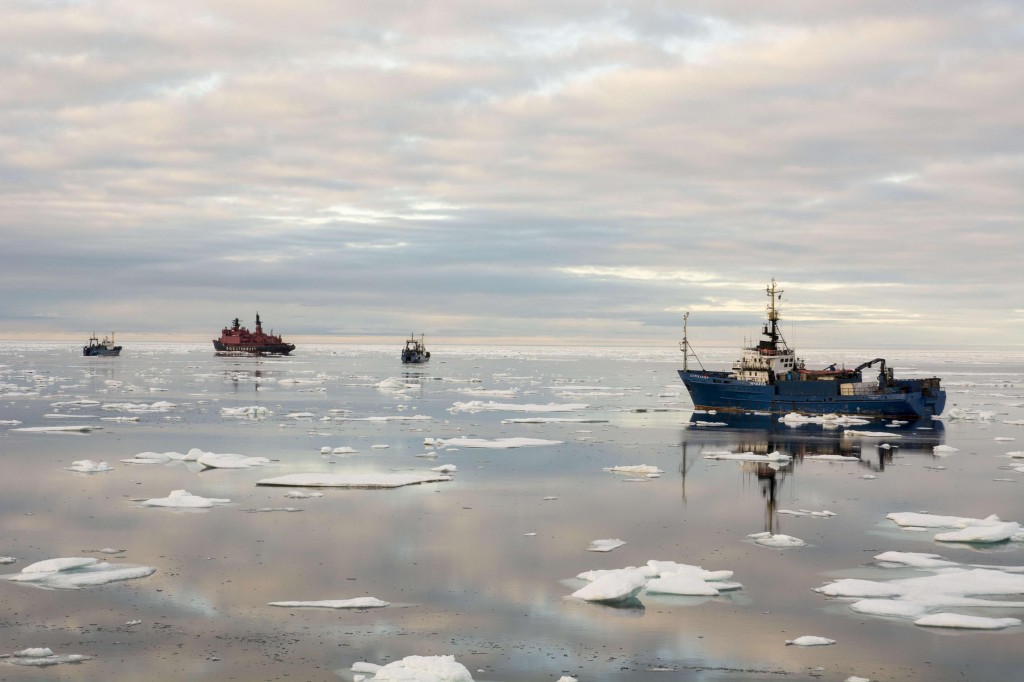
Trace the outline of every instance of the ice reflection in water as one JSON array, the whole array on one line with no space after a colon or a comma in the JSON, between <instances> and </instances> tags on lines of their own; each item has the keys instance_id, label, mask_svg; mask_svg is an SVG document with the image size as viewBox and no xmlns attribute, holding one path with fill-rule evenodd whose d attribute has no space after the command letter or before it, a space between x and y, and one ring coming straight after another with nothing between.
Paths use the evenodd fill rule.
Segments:
<instances>
[{"instance_id":1,"label":"ice reflection in water","mask_svg":"<svg viewBox=\"0 0 1024 682\"><path fill-rule=\"evenodd\" d=\"M70 640L93 658L74 670L83 679L121 679L139 670L167 679L340 679L354 661L386 662L414 654L454 654L480 680L519 682L572 674L584 680L845 680L848 676L909 680L1012 679L1020 665L1017 628L953 637L897 621L862 617L812 591L838 577L870 577L872 557L884 551L936 552L960 564L1024 565L1020 545L936 547L930 535L900 531L884 520L887 512L914 511L1023 520L1019 488L1005 453L1021 446L995 437L1024 439L1022 427L1004 423L1024 418L1023 361L999 355L915 354L893 364L943 376L950 387L950 406L988 419L951 419L929 431L875 422L863 428L902 435L900 439L853 438L813 425L790 427L774 422L697 427L676 377L677 353L634 349L435 348L430 367L404 372L393 348L310 346L287 358L218 358L204 347L127 345L120 359L82 359L71 346L0 346L1 419L41 427L47 414L100 415L97 404L175 404L165 412L139 412L139 422L110 422L88 434L44 434L0 429L0 510L6 523L0 554L19 558L7 571L46 558L81 556L105 547L124 548L117 561L157 568L149 578L67 593L0 582L8 614L8 652L34 645L64 652ZM676 598L643 593L625 610L569 599L581 571L643 564L653 558L734 571L744 589L710 598ZM328 490L316 498L286 498L287 490L256 487L259 478L304 472L425 470L440 463L457 466L453 482L389 490ZM589 421L506 421L523 413L450 411L468 387L505 393L496 403L588 403L577 415ZM142 452L186 452L192 448L273 460L259 469L196 471L180 464L128 465L119 461ZM441 447L438 462L423 460L425 438L535 438L559 444L502 450ZM141 508L132 502L180 489L232 504L189 512ZM363 598L386 599L391 607L355 612L267 607L270 602ZM793 459L782 467L705 459L704 450L783 452ZM757 547L746 536L765 530L806 539L806 548L777 550ZM667 472L653 480L609 475L604 468L646 464ZM835 638L837 645L804 651L784 644L805 634ZM115 470L100 474L69 473L62 468L86 459L111 462ZM628 543L606 554L585 551L597 538L620 538ZM257 420L223 415L222 409L254 406L270 412ZM779 513L800 509L836 512L830 519ZM286 505L303 509L295 514L243 513ZM959 451L941 459L931 449L945 442ZM811 455L855 456L857 462L826 462ZM343 446L357 451L340 457L321 452Z\"/></svg>"}]
</instances>

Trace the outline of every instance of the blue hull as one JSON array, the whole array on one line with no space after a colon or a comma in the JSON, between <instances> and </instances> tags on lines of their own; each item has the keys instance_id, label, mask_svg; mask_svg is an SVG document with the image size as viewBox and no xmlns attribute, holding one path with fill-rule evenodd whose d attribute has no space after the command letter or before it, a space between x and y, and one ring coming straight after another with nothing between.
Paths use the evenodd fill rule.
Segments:
<instances>
[{"instance_id":1,"label":"blue hull","mask_svg":"<svg viewBox=\"0 0 1024 682\"><path fill-rule=\"evenodd\" d=\"M886 391L861 395L841 395L835 382L815 381L781 381L773 385L756 384L731 378L728 372L679 370L679 375L690 394L695 409L745 413L758 412L777 414L797 413L818 415L830 413L884 418L917 419L941 414L945 404L945 391L923 388L920 381L904 380Z\"/></svg>"}]
</instances>

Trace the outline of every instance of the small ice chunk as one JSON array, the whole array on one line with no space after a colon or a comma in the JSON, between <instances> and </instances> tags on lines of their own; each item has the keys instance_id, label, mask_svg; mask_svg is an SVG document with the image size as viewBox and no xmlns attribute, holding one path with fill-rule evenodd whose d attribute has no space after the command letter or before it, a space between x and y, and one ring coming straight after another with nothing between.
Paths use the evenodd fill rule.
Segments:
<instances>
[{"instance_id":1,"label":"small ice chunk","mask_svg":"<svg viewBox=\"0 0 1024 682\"><path fill-rule=\"evenodd\" d=\"M54 652L50 649L45 647L39 647L37 648L28 648L14 653L14 657L37 657L52 656Z\"/></svg>"},{"instance_id":2,"label":"small ice chunk","mask_svg":"<svg viewBox=\"0 0 1024 682\"><path fill-rule=\"evenodd\" d=\"M372 679L378 682L473 682L471 675L467 669L450 655L440 656L410 656L383 666L373 666L372 664L358 663L352 666L352 672L374 673Z\"/></svg>"},{"instance_id":3,"label":"small ice chunk","mask_svg":"<svg viewBox=\"0 0 1024 682\"><path fill-rule=\"evenodd\" d=\"M67 467L65 470L83 473L92 473L112 471L114 469L104 461L98 462L86 459L74 461L71 466Z\"/></svg>"},{"instance_id":4,"label":"small ice chunk","mask_svg":"<svg viewBox=\"0 0 1024 682\"><path fill-rule=\"evenodd\" d=\"M219 505L230 503L230 499L214 498L207 498L200 496L194 495L183 489L171 491L168 497L162 498L155 498L146 500L140 503L146 506L177 508L207 508Z\"/></svg>"},{"instance_id":5,"label":"small ice chunk","mask_svg":"<svg viewBox=\"0 0 1024 682\"><path fill-rule=\"evenodd\" d=\"M591 541L590 545L586 548L586 551L597 552L610 552L610 551L626 544L626 542L619 539L601 539Z\"/></svg>"},{"instance_id":6,"label":"small ice chunk","mask_svg":"<svg viewBox=\"0 0 1024 682\"><path fill-rule=\"evenodd\" d=\"M98 564L99 560L95 558L75 557L68 557L66 558L59 558L40 561L22 568L22 573L47 573L75 569Z\"/></svg>"},{"instance_id":7,"label":"small ice chunk","mask_svg":"<svg viewBox=\"0 0 1024 682\"><path fill-rule=\"evenodd\" d=\"M766 535L756 534L761 537L754 537L755 542L760 545L773 548L792 548L805 546L806 542L801 539L792 536L781 534L769 534Z\"/></svg>"},{"instance_id":8,"label":"small ice chunk","mask_svg":"<svg viewBox=\"0 0 1024 682\"><path fill-rule=\"evenodd\" d=\"M922 553L890 551L875 555L874 559L879 562L892 564L896 564L920 568L929 568L957 566L957 563L943 559L940 555L927 553Z\"/></svg>"},{"instance_id":9,"label":"small ice chunk","mask_svg":"<svg viewBox=\"0 0 1024 682\"><path fill-rule=\"evenodd\" d=\"M436 467L432 468L431 471L442 473L455 473L457 470L457 466L452 464L446 464Z\"/></svg>"},{"instance_id":10,"label":"small ice chunk","mask_svg":"<svg viewBox=\"0 0 1024 682\"><path fill-rule=\"evenodd\" d=\"M633 475L637 475L649 477L657 477L665 472L652 465L641 464L639 465L621 465L604 468L603 471Z\"/></svg>"},{"instance_id":11,"label":"small ice chunk","mask_svg":"<svg viewBox=\"0 0 1024 682\"><path fill-rule=\"evenodd\" d=\"M341 609L358 609L381 608L390 606L389 602L383 601L374 597L361 597L356 598L337 600L299 601L289 601L269 602L270 606L297 608L318 608Z\"/></svg>"},{"instance_id":12,"label":"small ice chunk","mask_svg":"<svg viewBox=\"0 0 1024 682\"><path fill-rule=\"evenodd\" d=\"M250 468L254 466L261 466L271 463L269 458L257 456L246 456L238 454L230 454L204 453L195 460L204 467L211 468L228 468L235 469Z\"/></svg>"},{"instance_id":13,"label":"small ice chunk","mask_svg":"<svg viewBox=\"0 0 1024 682\"><path fill-rule=\"evenodd\" d=\"M290 498L302 499L323 497L323 493L317 492L311 492L300 490L293 490L285 492L284 496Z\"/></svg>"},{"instance_id":14,"label":"small ice chunk","mask_svg":"<svg viewBox=\"0 0 1024 682\"><path fill-rule=\"evenodd\" d=\"M805 635L792 640L786 640L786 645L807 646L823 646L835 644L836 640L831 639L819 636Z\"/></svg>"},{"instance_id":15,"label":"small ice chunk","mask_svg":"<svg viewBox=\"0 0 1024 682\"><path fill-rule=\"evenodd\" d=\"M496 438L492 440L480 438L460 438L445 439L444 444L450 446L472 448L507 449L525 447L531 447L561 444L563 441L521 437Z\"/></svg>"},{"instance_id":16,"label":"small ice chunk","mask_svg":"<svg viewBox=\"0 0 1024 682\"><path fill-rule=\"evenodd\" d=\"M914 621L915 625L931 627L974 629L1001 629L1021 625L1022 621L1016 618L996 618L962 615L950 613L938 613L921 617Z\"/></svg>"},{"instance_id":17,"label":"small ice chunk","mask_svg":"<svg viewBox=\"0 0 1024 682\"><path fill-rule=\"evenodd\" d=\"M925 604L898 599L863 599L853 603L849 606L853 611L870 615L909 618L917 618L928 612L929 606Z\"/></svg>"},{"instance_id":18,"label":"small ice chunk","mask_svg":"<svg viewBox=\"0 0 1024 682\"><path fill-rule=\"evenodd\" d=\"M619 569L606 572L602 576L575 592L570 596L588 601L609 602L625 600L636 596L644 587L648 577L644 571L636 569Z\"/></svg>"}]
</instances>

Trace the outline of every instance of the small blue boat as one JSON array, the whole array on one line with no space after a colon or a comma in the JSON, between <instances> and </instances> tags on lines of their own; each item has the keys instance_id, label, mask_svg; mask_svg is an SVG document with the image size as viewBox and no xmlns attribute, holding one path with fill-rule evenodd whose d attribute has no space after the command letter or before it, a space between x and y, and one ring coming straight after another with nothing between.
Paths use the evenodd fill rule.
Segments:
<instances>
[{"instance_id":1,"label":"small blue boat","mask_svg":"<svg viewBox=\"0 0 1024 682\"><path fill-rule=\"evenodd\" d=\"M684 368L678 372L697 410L750 413L784 414L793 413L818 415L837 414L903 419L918 419L939 415L944 410L946 395L937 377L897 380L884 358L876 358L851 369L837 369L836 364L821 370L806 370L804 363L786 343L778 327L779 313L775 303L782 293L773 280L766 290L769 297L768 322L763 326L761 339L757 345L744 348L741 356L733 365L732 372L689 369L689 357L695 357L686 335L687 313L684 317L684 336L679 348L684 352ZM864 373L877 365L877 373Z\"/></svg>"}]
</instances>

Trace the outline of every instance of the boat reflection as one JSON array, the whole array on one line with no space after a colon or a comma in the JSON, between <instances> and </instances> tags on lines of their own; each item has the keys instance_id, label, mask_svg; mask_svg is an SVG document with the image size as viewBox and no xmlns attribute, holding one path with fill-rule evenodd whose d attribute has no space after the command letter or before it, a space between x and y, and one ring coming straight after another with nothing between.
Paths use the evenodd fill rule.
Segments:
<instances>
[{"instance_id":1,"label":"boat reflection","mask_svg":"<svg viewBox=\"0 0 1024 682\"><path fill-rule=\"evenodd\" d=\"M892 464L895 453L939 459L933 449L944 442L944 423L929 419L906 422L873 420L866 424L842 425L826 422L784 422L770 415L718 415L695 412L683 431L681 473L683 480L683 495L685 501L685 477L695 462L704 458L707 453L749 453L755 456L766 457L775 452L787 456L776 460L765 459L740 462L740 469L744 476L756 481L765 503L764 531L775 533L777 526L777 502L785 478L794 475L807 458L853 462L871 472L882 472Z\"/></svg>"}]
</instances>

